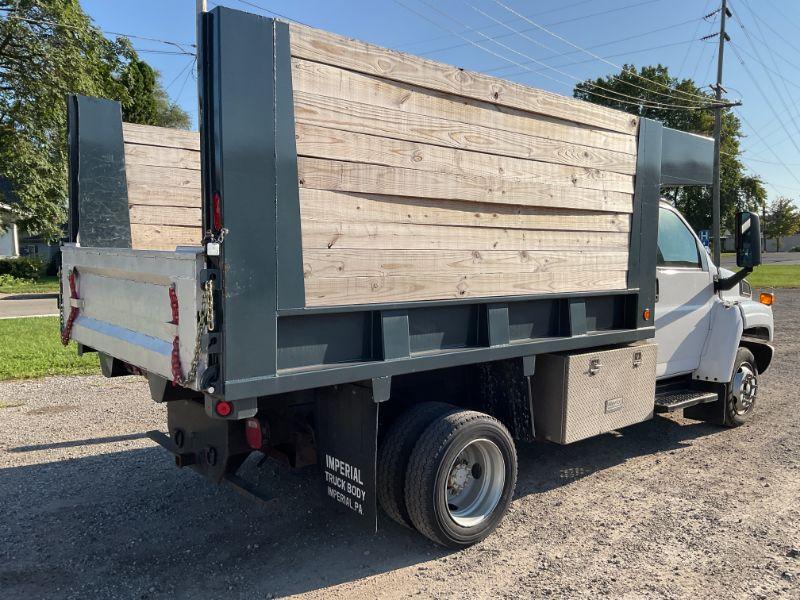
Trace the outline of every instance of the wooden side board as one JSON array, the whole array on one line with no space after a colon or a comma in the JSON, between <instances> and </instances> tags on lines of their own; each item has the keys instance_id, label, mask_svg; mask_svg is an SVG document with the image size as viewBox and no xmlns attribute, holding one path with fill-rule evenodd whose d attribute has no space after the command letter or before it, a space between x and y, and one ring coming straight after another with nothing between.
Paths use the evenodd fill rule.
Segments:
<instances>
[{"instance_id":1,"label":"wooden side board","mask_svg":"<svg viewBox=\"0 0 800 600\"><path fill-rule=\"evenodd\" d=\"M398 223L468 227L487 227L519 229L600 231L625 232L630 231L630 216L627 210L618 213L598 211L579 211L557 208L545 208L516 205L401 197L376 194L357 194L315 189L300 188L301 217L305 221L340 222L346 223L367 222Z\"/></svg>"},{"instance_id":2,"label":"wooden side board","mask_svg":"<svg viewBox=\"0 0 800 600\"><path fill-rule=\"evenodd\" d=\"M123 132L129 209L133 249L170 250L179 245L198 245L202 237L200 226L200 176L199 134L193 132L134 124L123 123Z\"/></svg>"},{"instance_id":3,"label":"wooden side board","mask_svg":"<svg viewBox=\"0 0 800 600\"><path fill-rule=\"evenodd\" d=\"M620 112L293 24L290 41L306 306L315 306L614 289L625 288L636 162L638 118ZM124 124L126 170L134 247L158 250L199 243L201 236L199 139L196 133Z\"/></svg>"},{"instance_id":4,"label":"wooden side board","mask_svg":"<svg viewBox=\"0 0 800 600\"><path fill-rule=\"evenodd\" d=\"M634 135L638 126L638 120L635 116L515 83L406 54L385 49L367 43L297 24L290 24L290 43L292 56L304 59L442 92L556 118L567 121Z\"/></svg>"},{"instance_id":5,"label":"wooden side board","mask_svg":"<svg viewBox=\"0 0 800 600\"><path fill-rule=\"evenodd\" d=\"M635 171L635 156L624 153L543 138L536 138L524 134L499 130L411 113L403 113L371 104L352 102L298 91L295 95L295 117L298 122L398 139L497 155L528 159L551 163L572 165L633 175Z\"/></svg>"}]
</instances>

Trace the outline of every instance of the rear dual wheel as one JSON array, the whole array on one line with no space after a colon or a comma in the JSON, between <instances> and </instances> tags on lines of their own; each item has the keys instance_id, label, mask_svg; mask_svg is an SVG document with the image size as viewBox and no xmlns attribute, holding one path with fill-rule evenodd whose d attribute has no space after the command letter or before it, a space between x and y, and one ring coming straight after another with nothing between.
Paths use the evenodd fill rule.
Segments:
<instances>
[{"instance_id":1,"label":"rear dual wheel","mask_svg":"<svg viewBox=\"0 0 800 600\"><path fill-rule=\"evenodd\" d=\"M478 412L451 408L430 417L414 441L405 465L395 464L392 469L404 468L402 497L395 492L390 503L386 501L388 495L378 493L381 504L390 516L397 512L394 507L401 506L400 511L411 525L428 538L441 545L457 548L471 545L485 538L496 528L506 513L512 498L517 476L517 459L513 440L505 427L491 416ZM421 415L430 411L422 404L411 409L418 417L417 422L425 419ZM381 481L379 466L379 490L388 488ZM400 478L399 472L394 472L395 481Z\"/></svg>"}]
</instances>

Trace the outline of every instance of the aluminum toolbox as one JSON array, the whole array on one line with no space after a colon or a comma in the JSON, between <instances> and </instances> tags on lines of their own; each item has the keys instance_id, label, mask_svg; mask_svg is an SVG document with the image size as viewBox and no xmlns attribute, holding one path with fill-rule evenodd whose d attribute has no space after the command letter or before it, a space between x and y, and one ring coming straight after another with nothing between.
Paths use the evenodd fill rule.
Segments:
<instances>
[{"instance_id":1,"label":"aluminum toolbox","mask_svg":"<svg viewBox=\"0 0 800 600\"><path fill-rule=\"evenodd\" d=\"M614 349L575 353L545 354L537 356L536 372L532 380L532 395L536 436L557 443L566 444L643 421L653 417L657 345L653 343L642 343Z\"/></svg>"}]
</instances>

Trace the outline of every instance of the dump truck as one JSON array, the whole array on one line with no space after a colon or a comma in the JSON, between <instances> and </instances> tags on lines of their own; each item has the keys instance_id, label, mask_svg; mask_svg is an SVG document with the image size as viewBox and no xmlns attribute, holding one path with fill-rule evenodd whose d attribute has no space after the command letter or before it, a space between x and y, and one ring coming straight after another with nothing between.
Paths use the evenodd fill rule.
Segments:
<instances>
[{"instance_id":1,"label":"dump truck","mask_svg":"<svg viewBox=\"0 0 800 600\"><path fill-rule=\"evenodd\" d=\"M167 432L149 432L184 467L259 499L269 495L241 476L240 466L253 454L319 470L322 494L344 514L374 531L379 505L392 519L445 546L464 547L483 539L500 523L512 499L518 472L516 443L570 443L648 420L657 412L682 410L685 417L733 427L744 424L754 412L759 380L772 358L771 295L755 301L744 277L760 262L759 216L740 212L735 223L738 273L720 271L677 209L660 199L662 186L710 185L714 144L707 138L666 128L658 122L299 25L219 7L201 15L198 30L200 133L123 124L117 102L80 96L69 97L69 241L62 246L62 339L82 352L98 352L104 376L146 376L153 400L167 405Z\"/></svg>"}]
</instances>

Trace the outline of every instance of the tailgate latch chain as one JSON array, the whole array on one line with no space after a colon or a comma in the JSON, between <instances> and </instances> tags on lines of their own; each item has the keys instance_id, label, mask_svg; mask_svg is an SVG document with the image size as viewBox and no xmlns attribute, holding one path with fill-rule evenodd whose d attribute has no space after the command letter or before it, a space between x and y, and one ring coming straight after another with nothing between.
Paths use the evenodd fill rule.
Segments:
<instances>
[{"instance_id":1,"label":"tailgate latch chain","mask_svg":"<svg viewBox=\"0 0 800 600\"><path fill-rule=\"evenodd\" d=\"M68 276L70 292L70 313L64 326L61 333L61 341L64 346L68 346L71 336L71 332L75 321L79 313L81 304L78 296L76 280L76 271L73 267L70 271Z\"/></svg>"},{"instance_id":2,"label":"tailgate latch chain","mask_svg":"<svg viewBox=\"0 0 800 600\"><path fill-rule=\"evenodd\" d=\"M173 386L179 386L188 387L196 378L202 347L202 337L206 332L213 331L215 327L215 317L213 301L213 279L209 279L202 285L201 306L198 315L197 329L193 355L189 370L185 378L183 377L180 359L180 341L177 332L173 340L172 361ZM172 284L169 289L170 301L172 313L172 324L177 326L179 322L179 307L175 284Z\"/></svg>"}]
</instances>

